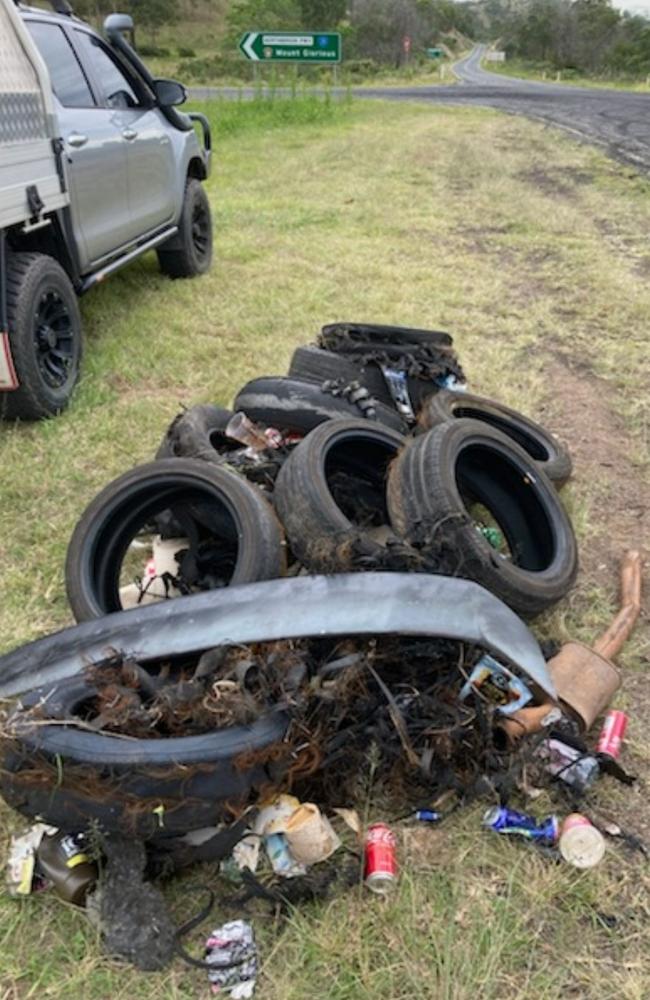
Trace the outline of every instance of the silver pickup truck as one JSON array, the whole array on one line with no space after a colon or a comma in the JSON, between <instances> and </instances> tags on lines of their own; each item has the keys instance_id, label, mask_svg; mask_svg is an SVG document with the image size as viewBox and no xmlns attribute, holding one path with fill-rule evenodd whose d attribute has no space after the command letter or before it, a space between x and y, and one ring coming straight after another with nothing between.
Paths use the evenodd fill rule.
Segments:
<instances>
[{"instance_id":1,"label":"silver pickup truck","mask_svg":"<svg viewBox=\"0 0 650 1000\"><path fill-rule=\"evenodd\" d=\"M202 185L210 170L211 143L208 122L201 114L183 114L176 109L187 97L181 83L154 79L124 36L134 27L129 16L114 13L105 20L103 38L74 16L66 0L52 0L53 12L26 7L14 0L0 0L0 415L10 418L37 419L58 413L66 406L78 378L82 351L82 331L77 297L141 254L156 248L162 272L176 278L202 274L211 266L212 228L209 203Z\"/></svg>"}]
</instances>

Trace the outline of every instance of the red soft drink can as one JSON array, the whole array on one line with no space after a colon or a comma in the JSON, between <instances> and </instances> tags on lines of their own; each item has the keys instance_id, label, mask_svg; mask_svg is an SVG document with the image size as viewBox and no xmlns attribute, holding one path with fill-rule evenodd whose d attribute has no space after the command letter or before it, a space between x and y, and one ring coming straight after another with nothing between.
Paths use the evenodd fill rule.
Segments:
<instances>
[{"instance_id":1,"label":"red soft drink can","mask_svg":"<svg viewBox=\"0 0 650 1000\"><path fill-rule=\"evenodd\" d=\"M370 826L367 831L365 843L365 860L364 875L365 883L371 891L382 894L389 892L395 885L397 874L396 847L396 837L386 824L378 823Z\"/></svg>"},{"instance_id":2,"label":"red soft drink can","mask_svg":"<svg viewBox=\"0 0 650 1000\"><path fill-rule=\"evenodd\" d=\"M627 727L628 717L625 713L619 710L611 710L607 715L597 745L597 752L616 758L620 755L622 741Z\"/></svg>"}]
</instances>

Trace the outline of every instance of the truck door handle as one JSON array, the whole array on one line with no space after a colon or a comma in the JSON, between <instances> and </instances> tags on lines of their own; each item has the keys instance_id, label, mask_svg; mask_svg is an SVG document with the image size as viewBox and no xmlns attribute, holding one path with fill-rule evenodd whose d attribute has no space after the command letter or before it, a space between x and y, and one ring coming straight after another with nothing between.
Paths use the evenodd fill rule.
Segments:
<instances>
[{"instance_id":1,"label":"truck door handle","mask_svg":"<svg viewBox=\"0 0 650 1000\"><path fill-rule=\"evenodd\" d=\"M130 128L125 128L122 132L123 137L128 141L132 141L138 137L138 132Z\"/></svg>"},{"instance_id":2,"label":"truck door handle","mask_svg":"<svg viewBox=\"0 0 650 1000\"><path fill-rule=\"evenodd\" d=\"M68 145L74 148L80 148L84 146L88 141L88 136L82 134L77 132L72 132L67 139Z\"/></svg>"}]
</instances>

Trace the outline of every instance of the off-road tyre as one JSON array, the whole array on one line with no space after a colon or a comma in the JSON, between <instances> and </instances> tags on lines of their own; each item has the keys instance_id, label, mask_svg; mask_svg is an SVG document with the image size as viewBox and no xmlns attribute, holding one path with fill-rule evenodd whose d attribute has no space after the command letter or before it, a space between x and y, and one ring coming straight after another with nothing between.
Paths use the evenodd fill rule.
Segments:
<instances>
[{"instance_id":1,"label":"off-road tyre","mask_svg":"<svg viewBox=\"0 0 650 1000\"><path fill-rule=\"evenodd\" d=\"M291 549L298 560L312 572L341 572L359 568L358 559L387 568L384 564L386 545L374 538L365 525L357 520L355 506L377 509L378 527L389 524L385 497L387 468L405 442L404 436L391 429L356 420L325 422L310 433L298 444L281 469L276 482L274 502L286 532ZM342 472L355 476L357 488L345 498L336 484L336 474Z\"/></svg>"},{"instance_id":2,"label":"off-road tyre","mask_svg":"<svg viewBox=\"0 0 650 1000\"><path fill-rule=\"evenodd\" d=\"M531 617L547 609L567 594L575 580L578 568L577 546L572 526L552 483L525 450L498 430L476 420L461 418L437 426L410 442L390 468L387 496L391 521L394 529L418 549L436 549L442 542L458 557L455 574L483 585L521 615ZM509 558L493 548L469 513L469 506L475 502L485 505L508 542Z\"/></svg>"},{"instance_id":3,"label":"off-road tyre","mask_svg":"<svg viewBox=\"0 0 650 1000\"><path fill-rule=\"evenodd\" d=\"M291 433L306 434L323 422L334 419L366 419L372 424L385 426L399 432L406 432L406 424L395 409L375 400L364 386L336 385L329 387L308 381L278 376L253 379L238 392L233 404L234 411L243 411L250 419L263 425Z\"/></svg>"},{"instance_id":4,"label":"off-road tyre","mask_svg":"<svg viewBox=\"0 0 650 1000\"><path fill-rule=\"evenodd\" d=\"M173 518L183 524L182 509L189 510L191 519L205 526L213 516L215 536L225 539L236 554L228 586L283 576L286 568L286 557L282 530L272 507L258 488L233 472L196 459L171 458L135 467L106 486L88 506L74 530L67 552L65 574L67 596L76 621L81 622L121 610L119 591L121 566L130 543L142 523L149 519L153 520L164 510L171 510Z\"/></svg>"},{"instance_id":5,"label":"off-road tyre","mask_svg":"<svg viewBox=\"0 0 650 1000\"><path fill-rule=\"evenodd\" d=\"M559 489L568 481L572 471L572 459L566 447L541 425L517 411L491 399L468 393L442 390L429 398L420 412L418 420L419 427L425 431L447 421L459 418L478 420L500 431L517 443L534 459L537 465Z\"/></svg>"},{"instance_id":6,"label":"off-road tyre","mask_svg":"<svg viewBox=\"0 0 650 1000\"><path fill-rule=\"evenodd\" d=\"M157 250L158 259L161 271L172 278L185 278L204 274L209 270L212 260L213 238L210 204L204 188L200 181L195 178L188 178L186 185L184 199L177 234Z\"/></svg>"},{"instance_id":7,"label":"off-road tyre","mask_svg":"<svg viewBox=\"0 0 650 1000\"><path fill-rule=\"evenodd\" d=\"M57 261L48 255L37 253L8 253L7 296L10 348L19 385L18 389L0 393L0 414L7 419L36 420L54 416L66 408L79 377L82 354L82 325L77 297L69 277Z\"/></svg>"}]
</instances>

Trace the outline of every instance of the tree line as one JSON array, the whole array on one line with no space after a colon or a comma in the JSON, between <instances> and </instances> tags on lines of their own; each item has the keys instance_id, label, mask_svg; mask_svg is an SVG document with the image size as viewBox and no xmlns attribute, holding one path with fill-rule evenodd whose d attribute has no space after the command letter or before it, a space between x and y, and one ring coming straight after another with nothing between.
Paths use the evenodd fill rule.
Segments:
<instances>
[{"instance_id":1,"label":"tree line","mask_svg":"<svg viewBox=\"0 0 650 1000\"><path fill-rule=\"evenodd\" d=\"M588 74L607 72L634 75L650 74L650 22L644 17L619 11L613 7L610 0L527 0L513 5L501 0L486 0L485 5L474 5L476 10L483 6L484 23L477 27L477 35L488 31L491 38L498 38L507 55L545 64L556 70L573 70Z\"/></svg>"},{"instance_id":2,"label":"tree line","mask_svg":"<svg viewBox=\"0 0 650 1000\"><path fill-rule=\"evenodd\" d=\"M463 4L449 0L120 0L72 0L78 15L100 22L107 13L117 8L132 13L138 24L154 38L158 29L190 18L199 10L203 19L210 18L222 29L221 57L236 58L238 38L246 31L256 29L341 31L345 60L375 65L399 67L405 62L426 58L425 49L443 44L456 49L463 39L494 41L511 57L517 57L555 69L591 73L611 72L633 75L650 75L650 21L642 16L628 14L613 8L611 0L472 0Z\"/></svg>"}]
</instances>

